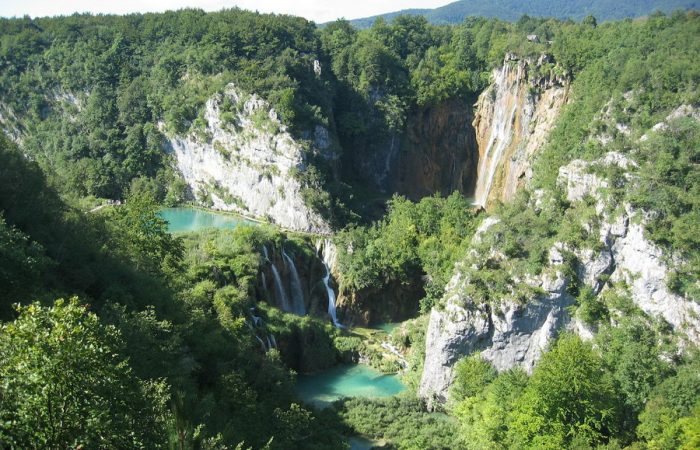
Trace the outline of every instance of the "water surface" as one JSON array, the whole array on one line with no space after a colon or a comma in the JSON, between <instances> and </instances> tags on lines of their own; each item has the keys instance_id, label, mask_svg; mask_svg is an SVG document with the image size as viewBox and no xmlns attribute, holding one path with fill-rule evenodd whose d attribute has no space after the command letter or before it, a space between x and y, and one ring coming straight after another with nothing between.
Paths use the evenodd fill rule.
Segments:
<instances>
[{"instance_id":1,"label":"water surface","mask_svg":"<svg viewBox=\"0 0 700 450\"><path fill-rule=\"evenodd\" d=\"M236 215L219 213L188 207L181 207L179 208L167 208L160 211L159 216L168 222L168 231L172 233L197 231L206 228L218 228L231 229L243 224L253 224L256 223Z\"/></svg>"},{"instance_id":2,"label":"water surface","mask_svg":"<svg viewBox=\"0 0 700 450\"><path fill-rule=\"evenodd\" d=\"M372 328L380 330L382 330L388 334L390 334L393 330L401 325L401 321L397 323L384 323L373 325Z\"/></svg>"},{"instance_id":3,"label":"water surface","mask_svg":"<svg viewBox=\"0 0 700 450\"><path fill-rule=\"evenodd\" d=\"M311 375L299 375L296 387L299 397L306 402L322 406L344 397L359 397L372 398L393 396L403 391L405 387L396 375L385 375L365 365L359 364L357 365L342 365Z\"/></svg>"}]
</instances>

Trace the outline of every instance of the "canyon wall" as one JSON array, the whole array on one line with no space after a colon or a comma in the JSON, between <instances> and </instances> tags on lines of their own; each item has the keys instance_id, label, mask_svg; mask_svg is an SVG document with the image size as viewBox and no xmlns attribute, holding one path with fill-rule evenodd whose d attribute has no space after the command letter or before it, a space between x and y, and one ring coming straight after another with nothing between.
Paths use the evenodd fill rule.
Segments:
<instances>
[{"instance_id":1,"label":"canyon wall","mask_svg":"<svg viewBox=\"0 0 700 450\"><path fill-rule=\"evenodd\" d=\"M478 157L475 134L472 126L473 114L471 105L465 99L451 99L438 105L422 108L409 115L405 133L401 140L400 148L391 161L389 174L386 181L388 191L399 193L415 201L437 193L448 195L455 191L470 196L474 190Z\"/></svg>"},{"instance_id":2,"label":"canyon wall","mask_svg":"<svg viewBox=\"0 0 700 450\"><path fill-rule=\"evenodd\" d=\"M477 351L500 372L517 366L530 372L550 343L564 330L576 333L585 339L590 339L595 331L569 312L575 301L567 287L576 280L598 294L607 289L617 289L613 283L620 282L627 287L623 293L645 317L666 322L683 341L696 342L700 339L700 304L671 292L666 284L673 269L661 249L644 236L644 213L624 204L616 208L605 196L609 181L589 170L594 166L615 166L628 173L635 169L635 163L622 154L611 152L596 161L575 160L559 169L558 184L572 203L595 199L596 216L582 225L598 232L598 241L589 248L573 248L559 241L550 248L548 260L539 275L526 275L520 280L538 292L525 302L504 298L493 304L477 304L464 291L470 281L464 269L476 259L489 257L473 253L457 265L440 306L432 310L427 334L425 363L419 393L432 406L447 400L455 363L463 357ZM475 242L497 222L498 218L487 218L475 235ZM565 253L575 253L574 274L564 270ZM527 207L536 208L547 194L539 191ZM490 255L498 255L499 249L489 249Z\"/></svg>"}]
</instances>

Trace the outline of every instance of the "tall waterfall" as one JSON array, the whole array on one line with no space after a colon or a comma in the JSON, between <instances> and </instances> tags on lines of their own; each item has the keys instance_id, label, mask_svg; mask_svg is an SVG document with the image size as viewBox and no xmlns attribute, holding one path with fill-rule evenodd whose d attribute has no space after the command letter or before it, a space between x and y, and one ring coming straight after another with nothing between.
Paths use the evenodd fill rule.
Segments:
<instances>
[{"instance_id":1,"label":"tall waterfall","mask_svg":"<svg viewBox=\"0 0 700 450\"><path fill-rule=\"evenodd\" d=\"M291 312L300 316L304 316L306 313L303 292L300 279L293 260L289 257L283 249L282 254L284 260L289 270L291 278L291 297L292 299Z\"/></svg>"},{"instance_id":2,"label":"tall waterfall","mask_svg":"<svg viewBox=\"0 0 700 450\"><path fill-rule=\"evenodd\" d=\"M331 271L330 268L335 257L334 252L334 247L329 239L326 239L318 244L323 248L316 250L321 250L321 258L323 262L326 273L323 279L327 292L328 300L328 313L332 320L334 326L342 328L342 324L338 321L336 311L336 296L330 284Z\"/></svg>"},{"instance_id":3,"label":"tall waterfall","mask_svg":"<svg viewBox=\"0 0 700 450\"><path fill-rule=\"evenodd\" d=\"M538 58L520 58L512 54L507 54L502 67L493 71L491 86L479 96L476 106L473 125L475 129L479 154L475 195L475 204L486 208L495 201L507 202L515 197L517 191L528 183L532 176L531 166L536 154L546 143L568 97L568 80L546 66L553 62L550 56L542 55Z\"/></svg>"},{"instance_id":4,"label":"tall waterfall","mask_svg":"<svg viewBox=\"0 0 700 450\"><path fill-rule=\"evenodd\" d=\"M511 91L507 86L513 67L509 64L504 64L495 79L492 87L495 91L494 109L492 119L491 131L486 148L481 155L479 162L477 184L475 194L475 203L481 206L486 206L496 172L505 151L511 142L513 133L513 123L518 103L513 101ZM518 73L516 77L516 85L514 91L517 92L523 74ZM518 65L516 71L521 72L522 66Z\"/></svg>"}]
</instances>

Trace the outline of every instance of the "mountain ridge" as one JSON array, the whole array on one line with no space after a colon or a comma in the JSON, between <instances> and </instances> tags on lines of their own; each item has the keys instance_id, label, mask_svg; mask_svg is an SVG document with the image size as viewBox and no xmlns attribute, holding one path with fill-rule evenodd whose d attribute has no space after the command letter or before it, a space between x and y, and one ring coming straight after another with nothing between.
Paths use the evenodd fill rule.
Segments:
<instances>
[{"instance_id":1,"label":"mountain ridge","mask_svg":"<svg viewBox=\"0 0 700 450\"><path fill-rule=\"evenodd\" d=\"M433 9L408 9L362 18L350 20L351 24L358 28L369 28L379 17L389 21L400 15L420 15L425 17L430 23L439 25L460 23L469 16L480 16L492 18L498 18L508 21L517 21L521 16L526 15L542 17L550 17L579 21L588 15L593 15L600 21L625 19L648 15L658 11L666 13L681 9L688 10L700 8L700 3L696 0L645 0L628 4L621 4L607 0L595 0L591 1L579 0L554 2L542 0L532 0L525 2L517 2L513 0L461 0Z\"/></svg>"}]
</instances>

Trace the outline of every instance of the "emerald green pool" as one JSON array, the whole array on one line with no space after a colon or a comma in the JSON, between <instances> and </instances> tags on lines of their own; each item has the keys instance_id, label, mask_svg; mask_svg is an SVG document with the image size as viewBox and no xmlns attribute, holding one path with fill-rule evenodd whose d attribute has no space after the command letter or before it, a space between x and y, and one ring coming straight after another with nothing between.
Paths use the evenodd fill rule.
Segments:
<instances>
[{"instance_id":1,"label":"emerald green pool","mask_svg":"<svg viewBox=\"0 0 700 450\"><path fill-rule=\"evenodd\" d=\"M207 228L218 228L231 229L243 224L254 224L254 222L245 219L234 215L218 213L189 207L182 207L178 208L167 208L162 210L157 214L168 222L168 231L172 233L196 231Z\"/></svg>"},{"instance_id":2,"label":"emerald green pool","mask_svg":"<svg viewBox=\"0 0 700 450\"><path fill-rule=\"evenodd\" d=\"M344 397L364 397L368 398L393 396L403 391L405 387L396 375L384 375L368 366L359 364L357 365L342 365L311 375L299 375L296 387L299 397L306 402L322 406Z\"/></svg>"},{"instance_id":3,"label":"emerald green pool","mask_svg":"<svg viewBox=\"0 0 700 450\"><path fill-rule=\"evenodd\" d=\"M389 334L395 329L401 325L400 321L399 323L383 323L372 326L372 328L382 330L388 334Z\"/></svg>"}]
</instances>

